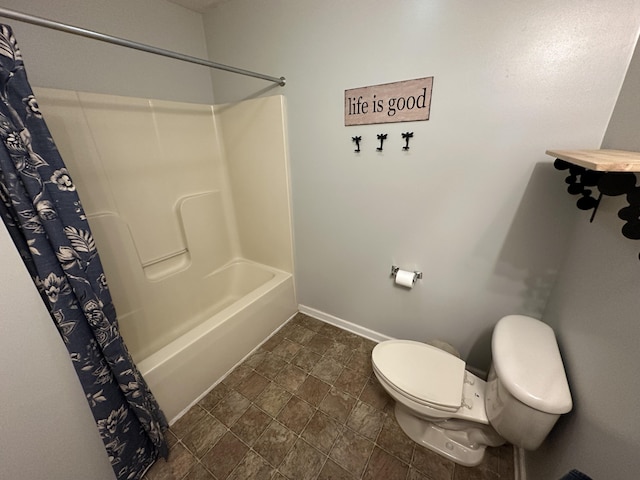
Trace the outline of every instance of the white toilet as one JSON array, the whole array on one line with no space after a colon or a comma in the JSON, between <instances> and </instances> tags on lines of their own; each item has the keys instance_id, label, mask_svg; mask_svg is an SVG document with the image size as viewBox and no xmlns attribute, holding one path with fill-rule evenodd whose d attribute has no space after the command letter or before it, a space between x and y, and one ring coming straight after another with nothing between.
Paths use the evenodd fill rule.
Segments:
<instances>
[{"instance_id":1,"label":"white toilet","mask_svg":"<svg viewBox=\"0 0 640 480\"><path fill-rule=\"evenodd\" d=\"M561 415L572 409L572 401L563 364L553 330L541 321L522 315L510 315L501 319L495 326L492 339L493 360L488 380L484 381L465 369L465 362L457 357L430 345L408 340L390 340L379 343L372 351L372 363L374 372L381 384L396 401L395 411L396 419L406 434L416 442L464 466L474 466L482 461L486 446L498 446L507 441L528 450L537 449Z\"/></svg>"}]
</instances>

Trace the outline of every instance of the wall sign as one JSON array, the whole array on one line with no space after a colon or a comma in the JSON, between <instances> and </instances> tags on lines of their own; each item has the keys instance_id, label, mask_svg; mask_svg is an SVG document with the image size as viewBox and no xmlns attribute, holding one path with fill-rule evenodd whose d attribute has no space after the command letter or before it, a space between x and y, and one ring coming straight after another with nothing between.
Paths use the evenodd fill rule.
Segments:
<instances>
[{"instance_id":1,"label":"wall sign","mask_svg":"<svg viewBox=\"0 0 640 480\"><path fill-rule=\"evenodd\" d=\"M345 126L429 120L433 77L423 78L345 90L344 107Z\"/></svg>"}]
</instances>

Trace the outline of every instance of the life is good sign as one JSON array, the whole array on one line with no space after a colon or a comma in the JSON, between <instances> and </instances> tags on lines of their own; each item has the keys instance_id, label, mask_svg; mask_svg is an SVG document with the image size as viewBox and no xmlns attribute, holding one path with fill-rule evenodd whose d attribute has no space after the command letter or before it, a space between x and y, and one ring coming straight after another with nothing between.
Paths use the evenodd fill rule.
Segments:
<instances>
[{"instance_id":1,"label":"life is good sign","mask_svg":"<svg viewBox=\"0 0 640 480\"><path fill-rule=\"evenodd\" d=\"M345 126L429 120L431 97L433 82L433 76L423 78L345 90L344 107Z\"/></svg>"}]
</instances>

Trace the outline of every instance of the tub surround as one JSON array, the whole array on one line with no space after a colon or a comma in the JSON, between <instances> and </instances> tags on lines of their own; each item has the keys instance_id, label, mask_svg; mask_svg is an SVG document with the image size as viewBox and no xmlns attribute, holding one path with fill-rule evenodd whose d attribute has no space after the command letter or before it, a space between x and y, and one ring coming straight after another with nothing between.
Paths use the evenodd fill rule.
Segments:
<instances>
[{"instance_id":1,"label":"tub surround","mask_svg":"<svg viewBox=\"0 0 640 480\"><path fill-rule=\"evenodd\" d=\"M216 107L203 105L39 88L35 92L45 118L77 188L95 238L119 318L120 329L130 351L169 419L176 417L297 311L295 300L284 101L282 97L268 97Z\"/></svg>"}]
</instances>

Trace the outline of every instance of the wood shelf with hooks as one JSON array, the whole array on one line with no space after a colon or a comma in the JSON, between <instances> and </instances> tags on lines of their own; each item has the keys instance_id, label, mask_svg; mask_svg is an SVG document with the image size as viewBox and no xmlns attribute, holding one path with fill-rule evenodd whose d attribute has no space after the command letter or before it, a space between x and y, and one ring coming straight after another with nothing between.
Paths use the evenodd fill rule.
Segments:
<instances>
[{"instance_id":1,"label":"wood shelf with hooks","mask_svg":"<svg viewBox=\"0 0 640 480\"><path fill-rule=\"evenodd\" d=\"M546 154L551 156L582 167L590 170L604 172L640 172L640 152L600 149L602 150L547 150Z\"/></svg>"},{"instance_id":2,"label":"wood shelf with hooks","mask_svg":"<svg viewBox=\"0 0 640 480\"><path fill-rule=\"evenodd\" d=\"M640 152L602 149L604 150L547 150L546 154L556 158L554 165L556 169L566 171L568 175L565 180L568 185L567 192L573 195L581 195L576 204L580 210L593 210L590 221L593 220L603 195L612 196L625 195L628 205L619 210L618 217L626 222L622 228L622 234L627 238L640 241L640 186L636 185L638 179L635 173L640 171ZM591 196L594 186L599 192L597 199Z\"/></svg>"}]
</instances>

